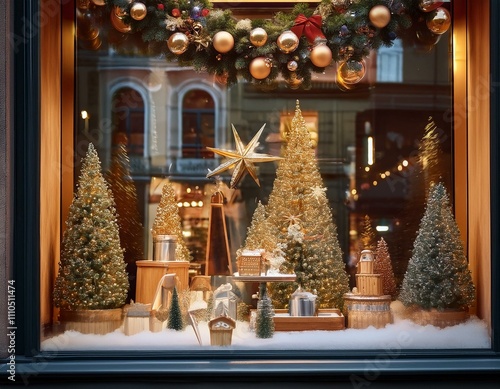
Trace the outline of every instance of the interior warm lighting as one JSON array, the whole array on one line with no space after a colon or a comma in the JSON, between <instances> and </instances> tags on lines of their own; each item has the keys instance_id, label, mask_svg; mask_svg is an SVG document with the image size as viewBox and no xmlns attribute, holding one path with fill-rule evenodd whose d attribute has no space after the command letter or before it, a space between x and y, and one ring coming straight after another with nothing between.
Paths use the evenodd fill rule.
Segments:
<instances>
[{"instance_id":1,"label":"interior warm lighting","mask_svg":"<svg viewBox=\"0 0 500 389\"><path fill-rule=\"evenodd\" d=\"M357 192L357 190L356 189L352 189L351 192L354 196Z\"/></svg>"},{"instance_id":2,"label":"interior warm lighting","mask_svg":"<svg viewBox=\"0 0 500 389\"><path fill-rule=\"evenodd\" d=\"M357 235L357 231L355 230L350 230L349 233L350 236L355 236Z\"/></svg>"},{"instance_id":3,"label":"interior warm lighting","mask_svg":"<svg viewBox=\"0 0 500 389\"><path fill-rule=\"evenodd\" d=\"M188 202L184 202L183 205L185 207L189 207L190 205L190 203Z\"/></svg>"},{"instance_id":4,"label":"interior warm lighting","mask_svg":"<svg viewBox=\"0 0 500 389\"><path fill-rule=\"evenodd\" d=\"M367 139L367 161L368 165L373 165L374 161L374 144L373 137L369 136Z\"/></svg>"},{"instance_id":5,"label":"interior warm lighting","mask_svg":"<svg viewBox=\"0 0 500 389\"><path fill-rule=\"evenodd\" d=\"M402 163L403 166L406 167L407 167L409 163L408 162L407 160L404 160Z\"/></svg>"},{"instance_id":6,"label":"interior warm lighting","mask_svg":"<svg viewBox=\"0 0 500 389\"><path fill-rule=\"evenodd\" d=\"M380 173L380 177L383 179L387 178L386 177L386 174L382 173L381 175Z\"/></svg>"},{"instance_id":7,"label":"interior warm lighting","mask_svg":"<svg viewBox=\"0 0 500 389\"><path fill-rule=\"evenodd\" d=\"M196 201L192 201L191 204L192 207L196 207L198 203Z\"/></svg>"},{"instance_id":8,"label":"interior warm lighting","mask_svg":"<svg viewBox=\"0 0 500 389\"><path fill-rule=\"evenodd\" d=\"M368 167L365 167L365 171L368 172L370 171L370 167L366 166Z\"/></svg>"},{"instance_id":9,"label":"interior warm lighting","mask_svg":"<svg viewBox=\"0 0 500 389\"><path fill-rule=\"evenodd\" d=\"M389 231L389 226L383 225L377 225L376 228L377 231L380 232L385 232Z\"/></svg>"},{"instance_id":10,"label":"interior warm lighting","mask_svg":"<svg viewBox=\"0 0 500 389\"><path fill-rule=\"evenodd\" d=\"M399 170L397 171L402 171L403 170L403 166L402 165L398 165L397 169Z\"/></svg>"},{"instance_id":11,"label":"interior warm lighting","mask_svg":"<svg viewBox=\"0 0 500 389\"><path fill-rule=\"evenodd\" d=\"M192 236L192 232L188 230L189 231L182 231L183 238L184 237L190 237Z\"/></svg>"},{"instance_id":12,"label":"interior warm lighting","mask_svg":"<svg viewBox=\"0 0 500 389\"><path fill-rule=\"evenodd\" d=\"M391 171L386 171L385 173L386 177L389 177L391 173L389 172Z\"/></svg>"},{"instance_id":13,"label":"interior warm lighting","mask_svg":"<svg viewBox=\"0 0 500 389\"><path fill-rule=\"evenodd\" d=\"M199 201L198 204L199 207L203 207L203 201Z\"/></svg>"},{"instance_id":14,"label":"interior warm lighting","mask_svg":"<svg viewBox=\"0 0 500 389\"><path fill-rule=\"evenodd\" d=\"M372 185L373 183L373 186L377 186L378 184L378 182L377 181L373 181Z\"/></svg>"},{"instance_id":15,"label":"interior warm lighting","mask_svg":"<svg viewBox=\"0 0 500 389\"><path fill-rule=\"evenodd\" d=\"M183 205L183 203L182 202L178 202L177 205L180 209Z\"/></svg>"},{"instance_id":16,"label":"interior warm lighting","mask_svg":"<svg viewBox=\"0 0 500 389\"><path fill-rule=\"evenodd\" d=\"M191 188L188 187L186 190L186 191L188 194L191 193L192 189L191 191Z\"/></svg>"}]
</instances>

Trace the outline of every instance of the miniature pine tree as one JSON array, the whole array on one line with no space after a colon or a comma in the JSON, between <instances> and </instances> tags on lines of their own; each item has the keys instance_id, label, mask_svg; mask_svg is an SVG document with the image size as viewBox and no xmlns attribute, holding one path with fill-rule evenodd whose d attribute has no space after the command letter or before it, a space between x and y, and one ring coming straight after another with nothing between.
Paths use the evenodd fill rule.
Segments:
<instances>
[{"instance_id":1,"label":"miniature pine tree","mask_svg":"<svg viewBox=\"0 0 500 389\"><path fill-rule=\"evenodd\" d=\"M415 241L412 255L401 288L400 299L405 306L418 306L424 309L466 308L472 305L475 298L475 290L465 254L460 238L459 230L453 215L446 190L443 184L439 183L431 187L428 197L426 209Z\"/></svg>"},{"instance_id":2,"label":"miniature pine tree","mask_svg":"<svg viewBox=\"0 0 500 389\"><path fill-rule=\"evenodd\" d=\"M267 294L265 283L260 289L260 293L261 297L257 305L257 312L255 328L256 336L259 338L272 338L275 329L273 317L274 315L273 305L271 300Z\"/></svg>"},{"instance_id":3,"label":"miniature pine tree","mask_svg":"<svg viewBox=\"0 0 500 389\"><path fill-rule=\"evenodd\" d=\"M109 309L121 307L125 302L129 285L123 254L123 250L120 246L119 230L116 218L114 201L111 193L101 172L101 165L95 147L90 143L86 156L83 161L77 191L71 204L62 243L61 257L54 290L54 305L66 310L99 309Z\"/></svg>"},{"instance_id":4,"label":"miniature pine tree","mask_svg":"<svg viewBox=\"0 0 500 389\"><path fill-rule=\"evenodd\" d=\"M121 245L124 250L124 259L127 265L126 269L128 273L130 286L128 299L134 298L135 294L135 280L137 272L135 261L143 259L144 255L144 249L143 226L140 220L137 191L130 173L130 163L126 149L126 136L125 140L118 143L112 154L111 163L108 173L106 177L115 200Z\"/></svg>"},{"instance_id":5,"label":"miniature pine tree","mask_svg":"<svg viewBox=\"0 0 500 389\"><path fill-rule=\"evenodd\" d=\"M396 296L396 284L393 270L387 244L383 238L378 241L376 253L376 258L374 262L374 274L381 274L384 295L390 295L394 299Z\"/></svg>"},{"instance_id":6,"label":"miniature pine tree","mask_svg":"<svg viewBox=\"0 0 500 389\"><path fill-rule=\"evenodd\" d=\"M172 300L169 308L169 312L167 322L167 328L172 329L178 331L182 330L184 328L181 308L178 294L176 286L174 287L172 296Z\"/></svg>"},{"instance_id":7,"label":"miniature pine tree","mask_svg":"<svg viewBox=\"0 0 500 389\"><path fill-rule=\"evenodd\" d=\"M276 177L267 207L269 223L280 244L286 244L289 237L289 224L299 224L305 236L301 263L304 270L301 281L303 289L318 294L318 308L337 307L342 309L344 293L349 290L348 279L343 260L336 229L323 183L311 145L309 132L297 102L297 106L290 131L287 135L287 145L277 170ZM297 289L297 284L271 283L270 292L276 307L286 307L292 292ZM296 250L296 246L291 248L287 246L285 250L287 262L294 254L289 250ZM285 262L282 266L283 272L290 272L290 265Z\"/></svg>"},{"instance_id":8,"label":"miniature pine tree","mask_svg":"<svg viewBox=\"0 0 500 389\"><path fill-rule=\"evenodd\" d=\"M363 250L368 250L375 251L376 247L376 234L373 229L372 224L371 218L367 215L365 215L363 223L363 227L360 238L361 244L361 248L360 252Z\"/></svg>"},{"instance_id":9,"label":"miniature pine tree","mask_svg":"<svg viewBox=\"0 0 500 389\"><path fill-rule=\"evenodd\" d=\"M191 258L190 253L186 245L182 234L181 221L175 197L174 189L171 183L167 180L162 189L162 195L153 224L152 230L152 234L154 237L158 235L173 235L177 237L176 252L176 260L183 261L190 261Z\"/></svg>"}]
</instances>

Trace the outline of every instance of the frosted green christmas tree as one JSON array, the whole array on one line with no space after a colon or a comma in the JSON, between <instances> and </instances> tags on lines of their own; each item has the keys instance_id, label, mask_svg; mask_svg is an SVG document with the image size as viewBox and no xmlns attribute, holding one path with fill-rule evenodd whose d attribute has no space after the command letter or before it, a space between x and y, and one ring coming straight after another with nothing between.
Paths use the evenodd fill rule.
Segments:
<instances>
[{"instance_id":1,"label":"frosted green christmas tree","mask_svg":"<svg viewBox=\"0 0 500 389\"><path fill-rule=\"evenodd\" d=\"M473 304L475 297L475 291L464 250L460 238L459 230L453 215L446 190L443 184L439 183L431 187L428 197L426 209L415 241L412 255L401 288L400 299L405 306L417 306L426 309L466 308Z\"/></svg>"},{"instance_id":2,"label":"frosted green christmas tree","mask_svg":"<svg viewBox=\"0 0 500 389\"><path fill-rule=\"evenodd\" d=\"M182 313L178 294L176 286L174 287L172 296L172 300L169 308L169 312L167 322L167 328L172 329L178 331L182 330L184 328L183 321Z\"/></svg>"},{"instance_id":3,"label":"frosted green christmas tree","mask_svg":"<svg viewBox=\"0 0 500 389\"><path fill-rule=\"evenodd\" d=\"M101 166L95 147L90 144L82 165L81 174L79 178L77 191L71 204L62 243L61 256L58 275L55 282L54 297L55 306L66 310L103 309L120 308L125 302L129 285L125 266L123 250L120 246L119 230L116 218L114 199L101 172Z\"/></svg>"},{"instance_id":4,"label":"frosted green christmas tree","mask_svg":"<svg viewBox=\"0 0 500 389\"><path fill-rule=\"evenodd\" d=\"M299 270L301 271L298 281L304 290L317 294L318 308L336 307L341 309L343 305L343 294L349 291L348 280L336 230L323 182L311 144L309 132L297 101L297 105L290 132L286 135L287 144L283 155L284 159L280 161L267 208L268 212L268 221L279 242L288 246L284 248L286 260L281 267L283 273L290 273ZM271 295L276 308L287 307L291 295L298 287L298 283L271 283L269 286Z\"/></svg>"},{"instance_id":5,"label":"frosted green christmas tree","mask_svg":"<svg viewBox=\"0 0 500 389\"><path fill-rule=\"evenodd\" d=\"M275 329L273 317L274 315L274 311L272 302L267 293L265 284L261 284L260 291L260 299L257 305L257 313L255 327L256 336L259 338L272 338Z\"/></svg>"}]
</instances>

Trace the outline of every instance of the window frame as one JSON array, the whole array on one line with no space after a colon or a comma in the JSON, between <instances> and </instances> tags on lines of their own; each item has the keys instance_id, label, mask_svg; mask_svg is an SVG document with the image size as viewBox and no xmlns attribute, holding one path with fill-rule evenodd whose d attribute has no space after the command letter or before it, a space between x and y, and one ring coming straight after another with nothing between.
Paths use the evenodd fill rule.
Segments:
<instances>
[{"instance_id":1,"label":"window frame","mask_svg":"<svg viewBox=\"0 0 500 389\"><path fill-rule=\"evenodd\" d=\"M251 380L279 378L317 380L334 379L351 381L358 378L369 383L382 380L442 378L452 374L459 379L481 380L500 376L500 310L494 308L500 305L500 208L496 199L500 198L500 135L500 97L495 92L500 76L500 48L498 44L500 5L496 0L490 0L490 78L490 150L490 177L489 184L491 229L490 233L491 267L491 328L492 348L485 350L458 350L360 350L351 351L299 350L292 354L273 350L251 351L215 350L160 352L141 351L128 354L121 351L93 352L40 352L40 215L41 197L40 188L42 171L41 154L44 134L40 131L42 111L40 101L42 91L40 85L41 68L39 59L43 56L39 36L29 39L15 52L13 81L16 87L12 97L14 109L13 142L14 170L13 255L11 259L17 292L16 319L19 324L16 349L18 353L17 374L32 383L64 376L86 377L90 374L96 378L125 377L132 379L144 379L145 372L152 378L166 378L208 380L215 372L221 380ZM22 32L26 25L37 26L40 13L39 2L32 0L15 1L13 18L14 32ZM61 201L61 220L65 220L66 201L63 194ZM68 122L66 110L60 119L62 127ZM63 13L62 29L66 27L67 15ZM68 173L65 165L61 167L61 176ZM62 144L72 143L72 139L62 139ZM61 190L66 195L68 187L65 183ZM474 85L475 80L468 79L468 84ZM472 2L466 0L468 7L473 7ZM470 98L470 88L464 98Z\"/></svg>"}]
</instances>

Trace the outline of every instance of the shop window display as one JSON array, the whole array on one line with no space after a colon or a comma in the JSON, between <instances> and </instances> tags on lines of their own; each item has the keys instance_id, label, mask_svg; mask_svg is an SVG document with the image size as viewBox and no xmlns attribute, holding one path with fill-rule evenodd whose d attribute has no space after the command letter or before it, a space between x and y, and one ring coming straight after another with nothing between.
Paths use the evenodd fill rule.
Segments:
<instances>
[{"instance_id":1,"label":"shop window display","mask_svg":"<svg viewBox=\"0 0 500 389\"><path fill-rule=\"evenodd\" d=\"M375 2L326 1L310 6L299 4L288 14L271 15L267 21L239 18L206 2L164 2L82 1L78 8L77 85L83 85L97 67L102 74L92 87L100 91L96 100L90 88L77 88L76 111L87 110L91 118L119 116L124 107L117 108L109 86L127 78L140 85L147 98L141 99L140 124L115 123L118 132L141 135L140 147L129 140L121 151L124 170L114 170L118 140L107 140L98 127L76 131L75 139L97 152L119 211L117 217L131 291L135 291L139 267L134 268L134 261L150 261L156 273L149 285L152 292L162 286L158 282L169 269L162 259L155 261L155 250L168 250L155 245L151 231L166 189L171 189L173 209L182 233L167 244L190 248L190 255L171 262L189 262L189 272L177 273L175 329L168 325L173 309L151 310L143 331L126 336L122 326L100 337L67 327L63 315L56 318L52 335L42 340L42 350L87 350L134 349L199 349L229 346L240 350L324 349L382 349L392 345L409 349L474 349L491 347L487 324L474 313L476 295L458 229L453 213L454 184L453 153L454 129L446 114L453 108L450 45L451 8L438 2L413 1ZM230 272L208 273L209 249L226 242ZM382 45L388 57L396 40L394 57L403 62L396 79L377 77L381 66L392 66L389 60L377 61L377 49ZM241 274L241 256L258 262L258 274ZM64 242L62 250L88 250L83 236ZM97 274L83 284L106 285L111 277ZM218 305L212 293L224 289L231 303ZM60 259L59 282L75 277ZM76 168L75 181L83 191L88 179ZM189 287L203 278L211 290L196 291ZM204 87L182 95L184 85L194 81ZM137 204L136 220L119 218ZM137 301L131 292L122 304L125 311ZM158 88L147 83L154 71ZM216 330L223 341L210 342ZM113 185L119 178L130 185ZM123 66L133 57L134 66ZM425 290L425 299L414 296ZM112 72L117 61L121 71ZM93 28L101 31L93 39ZM144 160L133 164L133 156ZM194 142L187 128L193 128ZM87 253L89 262L97 258ZM139 233L126 230L139 227Z\"/></svg>"}]
</instances>

